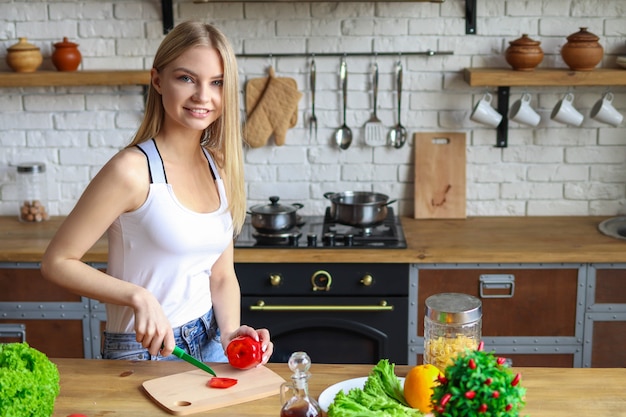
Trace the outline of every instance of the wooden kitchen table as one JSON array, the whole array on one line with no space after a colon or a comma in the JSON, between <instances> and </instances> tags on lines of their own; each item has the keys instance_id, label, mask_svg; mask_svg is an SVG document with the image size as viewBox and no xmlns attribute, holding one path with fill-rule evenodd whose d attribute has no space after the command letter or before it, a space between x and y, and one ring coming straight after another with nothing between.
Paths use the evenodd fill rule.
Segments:
<instances>
[{"instance_id":1,"label":"wooden kitchen table","mask_svg":"<svg viewBox=\"0 0 626 417\"><path fill-rule=\"evenodd\" d=\"M146 380L194 370L189 364L182 362L144 362L86 359L52 359L58 366L61 376L61 393L57 399L53 416L65 417L73 413L81 413L91 417L113 416L136 417L150 417L171 415L157 406L143 391L141 384ZM526 398L527 404L520 416L541 417L626 417L626 368L515 368L516 372L522 372L522 384L527 390ZM327 387L337 382L356 377L367 376L372 365L345 365L313 364L311 369L310 392L315 398ZM279 416L281 405L277 394L263 399L193 415L239 416ZM269 368L289 380L291 373L286 364L267 364ZM410 366L396 366L396 374L403 377Z\"/></svg>"}]
</instances>

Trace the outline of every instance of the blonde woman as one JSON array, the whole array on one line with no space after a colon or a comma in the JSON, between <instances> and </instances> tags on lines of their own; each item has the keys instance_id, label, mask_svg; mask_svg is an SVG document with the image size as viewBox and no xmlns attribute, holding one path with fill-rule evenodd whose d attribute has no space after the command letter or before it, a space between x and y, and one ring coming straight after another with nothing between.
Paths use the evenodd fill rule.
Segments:
<instances>
[{"instance_id":1,"label":"blonde woman","mask_svg":"<svg viewBox=\"0 0 626 417\"><path fill-rule=\"evenodd\" d=\"M131 144L113 157L93 179L52 240L44 255L41 268L44 277L78 294L98 300L107 304L107 320L104 338L103 359L176 359L171 353L176 345L205 362L226 362L224 351L230 340L241 335L248 335L262 342L264 364L274 351L268 330L251 328L240 323L240 289L234 268L233 237L240 231L245 218L246 204L244 188L238 74L235 55L226 37L213 26L198 22L183 22L176 27L163 39L154 59L144 118ZM102 272L82 262L81 258L104 233L108 233L109 255L107 273Z\"/></svg>"}]
</instances>

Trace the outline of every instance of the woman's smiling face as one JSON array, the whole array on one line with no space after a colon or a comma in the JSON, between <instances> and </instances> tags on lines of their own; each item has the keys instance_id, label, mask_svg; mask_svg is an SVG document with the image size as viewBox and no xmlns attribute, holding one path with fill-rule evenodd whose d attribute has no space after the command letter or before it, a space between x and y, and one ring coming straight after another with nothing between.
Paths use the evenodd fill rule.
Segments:
<instances>
[{"instance_id":1,"label":"woman's smiling face","mask_svg":"<svg viewBox=\"0 0 626 417\"><path fill-rule=\"evenodd\" d=\"M222 115L223 73L223 65L221 57L216 49L208 46L197 46L188 49L175 60L158 72L152 71L152 81L155 88L161 95L165 112L164 129L189 129L200 131L205 129Z\"/></svg>"}]
</instances>

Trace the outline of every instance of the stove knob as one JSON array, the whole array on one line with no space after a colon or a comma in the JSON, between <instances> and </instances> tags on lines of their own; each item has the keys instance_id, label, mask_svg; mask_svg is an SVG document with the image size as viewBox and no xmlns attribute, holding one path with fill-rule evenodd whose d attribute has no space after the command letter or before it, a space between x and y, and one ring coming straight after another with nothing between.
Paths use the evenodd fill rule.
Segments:
<instances>
[{"instance_id":1,"label":"stove knob","mask_svg":"<svg viewBox=\"0 0 626 417\"><path fill-rule=\"evenodd\" d=\"M317 245L317 234L313 233L309 233L308 235L307 233L307 246L312 247L318 246Z\"/></svg>"},{"instance_id":2,"label":"stove knob","mask_svg":"<svg viewBox=\"0 0 626 417\"><path fill-rule=\"evenodd\" d=\"M273 286L277 286L281 285L282 281L282 276L279 274L271 274L269 278L270 278L270 284Z\"/></svg>"},{"instance_id":3,"label":"stove knob","mask_svg":"<svg viewBox=\"0 0 626 417\"><path fill-rule=\"evenodd\" d=\"M323 240L324 246L335 246L335 234L333 233L328 232L323 234Z\"/></svg>"},{"instance_id":4,"label":"stove knob","mask_svg":"<svg viewBox=\"0 0 626 417\"><path fill-rule=\"evenodd\" d=\"M354 240L354 235L352 234L346 234L344 237L344 246L353 246Z\"/></svg>"},{"instance_id":5,"label":"stove knob","mask_svg":"<svg viewBox=\"0 0 626 417\"><path fill-rule=\"evenodd\" d=\"M290 234L288 237L288 242L289 246L296 247L298 246L298 236L295 234Z\"/></svg>"}]
</instances>

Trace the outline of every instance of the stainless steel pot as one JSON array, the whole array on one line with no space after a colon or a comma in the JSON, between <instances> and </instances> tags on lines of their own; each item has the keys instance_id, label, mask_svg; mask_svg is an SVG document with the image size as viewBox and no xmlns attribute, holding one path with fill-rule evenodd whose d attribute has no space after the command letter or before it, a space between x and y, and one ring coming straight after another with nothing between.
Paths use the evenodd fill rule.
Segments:
<instances>
[{"instance_id":1,"label":"stainless steel pot","mask_svg":"<svg viewBox=\"0 0 626 417\"><path fill-rule=\"evenodd\" d=\"M297 210L304 206L298 202L291 205L282 205L278 203L280 197L276 196L270 196L270 204L264 205L256 205L250 208L251 222L252 226L258 231L264 233L279 233L290 229L296 226L298 222Z\"/></svg>"},{"instance_id":2,"label":"stainless steel pot","mask_svg":"<svg viewBox=\"0 0 626 417\"><path fill-rule=\"evenodd\" d=\"M348 191L346 192L335 193L329 192L324 194L324 197L331 201L330 215L333 220L339 223L356 227L370 227L378 225L382 223L388 214L387 206L395 202L396 200L389 201L388 195L371 192L358 192Z\"/></svg>"}]
</instances>

